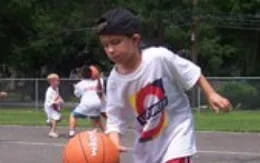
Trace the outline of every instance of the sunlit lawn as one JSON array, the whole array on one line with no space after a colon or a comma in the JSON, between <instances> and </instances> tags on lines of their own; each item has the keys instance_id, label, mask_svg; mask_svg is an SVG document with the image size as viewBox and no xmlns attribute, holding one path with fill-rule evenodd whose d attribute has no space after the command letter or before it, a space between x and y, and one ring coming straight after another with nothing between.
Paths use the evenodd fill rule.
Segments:
<instances>
[{"instance_id":1,"label":"sunlit lawn","mask_svg":"<svg viewBox=\"0 0 260 163\"><path fill-rule=\"evenodd\" d=\"M216 114L212 112L209 111L205 112L200 112L202 113L194 112L195 125L197 130L223 131L244 132L260 132L260 111L236 111L229 113L223 114L225 113ZM45 125L45 121L46 119L44 111L33 109L4 109L0 108L0 125L21 125L38 126ZM60 125L64 126L68 126L68 121L70 110L64 109L62 112L63 119ZM88 127L89 122L85 119L81 119L79 122L80 126Z\"/></svg>"}]
</instances>

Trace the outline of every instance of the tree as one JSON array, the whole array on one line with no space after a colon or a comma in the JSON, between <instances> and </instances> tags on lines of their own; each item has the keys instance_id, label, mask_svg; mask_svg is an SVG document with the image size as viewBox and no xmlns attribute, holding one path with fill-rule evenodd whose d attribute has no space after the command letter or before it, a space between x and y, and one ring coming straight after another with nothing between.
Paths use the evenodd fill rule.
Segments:
<instances>
[{"instance_id":1,"label":"tree","mask_svg":"<svg viewBox=\"0 0 260 163\"><path fill-rule=\"evenodd\" d=\"M164 45L190 58L190 32L193 14L199 17L198 34L198 56L199 60L198 64L204 69L204 73L210 76L229 75L233 76L244 75L259 75L259 71L260 65L256 63L260 59L259 52L260 47L259 36L260 21L259 10L260 4L259 0L244 1L240 0L216 1L218 0L200 0L196 10L192 10L192 6L191 1L187 0L174 1L170 0L157 0L153 1L141 0L137 1L117 0L98 0L94 1L86 0L76 0L72 1L66 0L61 1L53 0L10 0L6 2L0 1L0 46L2 53L0 60L0 65L7 65L18 72L21 77L39 77L42 73L43 67L49 72L57 72L63 76L68 76L71 69L78 67L84 64L97 64L108 72L112 65L106 58L103 51L98 42L97 37L92 29L98 17L107 10L117 6L121 6L132 9L139 16L142 21L144 30L143 34L143 38L152 42L158 45Z\"/></svg>"}]
</instances>

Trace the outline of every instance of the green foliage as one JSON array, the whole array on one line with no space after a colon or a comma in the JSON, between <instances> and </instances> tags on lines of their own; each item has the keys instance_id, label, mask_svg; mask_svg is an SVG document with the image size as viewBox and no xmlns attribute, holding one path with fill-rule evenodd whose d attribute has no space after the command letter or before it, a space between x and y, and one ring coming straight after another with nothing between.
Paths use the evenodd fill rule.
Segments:
<instances>
[{"instance_id":1,"label":"green foliage","mask_svg":"<svg viewBox=\"0 0 260 163\"><path fill-rule=\"evenodd\" d=\"M221 87L219 90L219 92L226 96L226 97L230 99L233 105L236 106L240 105L241 108L246 109L248 108L253 109L259 109L260 104L259 101L260 93L259 95L259 90L257 90L257 88L245 82L229 82Z\"/></svg>"},{"instance_id":2,"label":"green foliage","mask_svg":"<svg viewBox=\"0 0 260 163\"><path fill-rule=\"evenodd\" d=\"M91 30L81 28L92 27L95 18L93 13L91 13L93 5L89 5L83 0L59 2L54 1L24 0L22 1L12 0L3 6L2 6L7 12L2 11L0 19L0 23L2 26L0 33L6 34L1 37L1 47L4 51L5 57L1 58L0 64L7 64L16 70L22 76L39 76L42 67L47 67L47 72L54 71L58 72L63 76L68 76L71 69L86 63L92 63L103 64L104 56L98 49L87 45L93 45L92 41L94 36ZM11 21L6 23L5 19L14 19ZM7 10L8 7L12 10ZM6 42L7 46L4 43Z\"/></svg>"},{"instance_id":3,"label":"green foliage","mask_svg":"<svg viewBox=\"0 0 260 163\"><path fill-rule=\"evenodd\" d=\"M43 1L37 0L10 0L5 2L0 1L0 46L1 50L0 65L4 64L17 71L20 77L38 77L42 74L40 69L47 68L47 72L59 72L63 77L68 76L70 70L83 64L92 63L100 65L105 71L109 71L111 64L106 58L102 49L99 44L96 36L91 29L99 16L105 11L117 6L122 6L134 10L142 20L144 29L143 36L146 39L155 41L161 44L166 43L178 51L183 49L190 57L190 29L192 21L192 15L195 14L200 18L197 30L197 42L199 61L199 65L204 69L204 73L211 76L218 75L259 75L257 60L259 60L260 39L260 31L255 29L249 30L222 28L228 25L235 25L229 22L235 21L240 23L255 22L245 27L259 27L259 10L260 4L259 0L244 1L232 0L223 1L213 0L200 0L197 7L193 9L191 1L187 0L176 1L168 0L157 0L153 1L141 0L137 1L119 0L98 0L94 1L86 0L76 0L72 1L66 0L61 1L47 0ZM226 19L222 16L230 16L232 20ZM241 27L246 26L243 23Z\"/></svg>"},{"instance_id":4,"label":"green foliage","mask_svg":"<svg viewBox=\"0 0 260 163\"><path fill-rule=\"evenodd\" d=\"M215 0L201 0L199 4L201 16L204 18L211 14L211 17L206 19L201 20L202 22L200 26L202 29L208 26L212 28L210 37L216 37L218 40L217 44L221 46L220 53L228 51L228 55L223 55L220 57L223 61L221 65L221 69L216 71L207 71L207 69L211 70L210 66L203 65L211 58L212 54L208 53L200 52L200 55L206 54L208 57L202 57L201 62L205 69L208 74L231 76L241 76L260 75L256 70L260 68L256 61L260 59L259 52L260 47L259 40L260 36L259 27L259 14L260 0L254 0L249 1L233 0L221 1ZM199 36L202 39L208 38L208 36ZM203 43L198 46L203 48L204 44ZM207 32L207 30L202 30L202 32Z\"/></svg>"}]
</instances>

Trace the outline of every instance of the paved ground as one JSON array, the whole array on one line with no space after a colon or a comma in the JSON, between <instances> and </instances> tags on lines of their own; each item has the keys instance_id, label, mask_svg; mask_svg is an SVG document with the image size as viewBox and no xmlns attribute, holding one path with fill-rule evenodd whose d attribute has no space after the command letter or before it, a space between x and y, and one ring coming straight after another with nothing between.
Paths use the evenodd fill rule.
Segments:
<instances>
[{"instance_id":1,"label":"paved ground","mask_svg":"<svg viewBox=\"0 0 260 163\"><path fill-rule=\"evenodd\" d=\"M16 126L10 127L4 126L0 128L0 163L61 163L61 154L63 146L67 139L65 135L66 131L65 129L61 129L62 137L58 139L51 139L45 136L49 128L43 127L22 127ZM233 133L211 132L198 132L197 136L199 153L194 157L194 163L260 163L260 134L256 133ZM132 163L131 152L122 155L122 163ZM128 136L125 140L124 138L124 143L130 145L133 136L130 130Z\"/></svg>"}]
</instances>

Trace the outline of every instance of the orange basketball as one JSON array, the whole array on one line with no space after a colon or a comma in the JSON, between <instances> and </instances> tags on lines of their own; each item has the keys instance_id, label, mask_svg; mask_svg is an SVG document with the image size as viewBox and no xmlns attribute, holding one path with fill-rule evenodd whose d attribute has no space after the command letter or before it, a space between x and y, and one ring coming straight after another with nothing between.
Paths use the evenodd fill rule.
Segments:
<instances>
[{"instance_id":1,"label":"orange basketball","mask_svg":"<svg viewBox=\"0 0 260 163\"><path fill-rule=\"evenodd\" d=\"M119 163L119 153L115 146L109 138L103 133L90 131L85 131L87 132L82 132L78 134L74 137L69 140L65 147L63 154L63 163Z\"/></svg>"}]
</instances>

